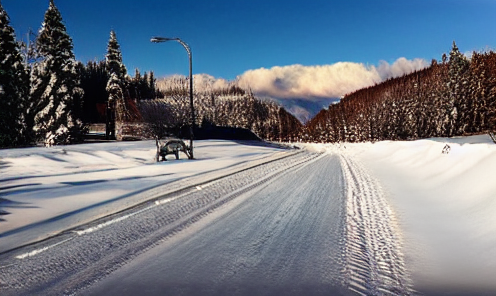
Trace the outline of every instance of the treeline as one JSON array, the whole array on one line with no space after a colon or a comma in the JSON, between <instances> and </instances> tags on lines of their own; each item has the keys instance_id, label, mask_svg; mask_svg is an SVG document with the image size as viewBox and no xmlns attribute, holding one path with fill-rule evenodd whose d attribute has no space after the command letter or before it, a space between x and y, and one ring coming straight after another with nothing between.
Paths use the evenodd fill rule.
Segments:
<instances>
[{"instance_id":1,"label":"treeline","mask_svg":"<svg viewBox=\"0 0 496 296\"><path fill-rule=\"evenodd\" d=\"M138 109L131 103L139 98L155 98L155 79L152 72L141 76L138 69L134 78L130 78L122 62L122 57L115 33L111 31L105 62L89 62L86 66L75 60L72 39L68 34L61 15L53 0L51 0L40 29L37 34L30 33L26 42L17 40L8 16L0 2L0 147L13 147L26 146L42 143L47 146L82 142L88 130L88 124L96 122L107 122L123 116L116 116L116 111L119 107L126 114ZM129 119L134 116L124 116Z\"/></svg>"},{"instance_id":2,"label":"treeline","mask_svg":"<svg viewBox=\"0 0 496 296\"><path fill-rule=\"evenodd\" d=\"M68 34L61 15L54 2L50 0L41 28L37 34L30 34L25 42L17 40L9 18L0 1L0 147L19 147L42 143L46 146L83 142L91 123L105 123L107 139L121 139L127 131L129 136L138 137L155 136L142 133L142 125L153 126L159 124L162 130L181 132L184 126L189 125L190 112L186 80L174 82L170 89L157 90L154 72L141 74L138 69L131 78L122 60L122 54L115 32L111 30L105 61L92 61L84 65L75 59L72 39ZM196 126L211 125L250 128L264 139L285 140L296 138L301 126L296 119L276 105L260 101L235 86L195 94ZM286 129L286 124L292 125L291 131ZM158 108L152 112L150 105ZM150 113L143 116L141 110ZM146 122L147 118L156 122ZM129 125L134 128L125 130Z\"/></svg>"},{"instance_id":3,"label":"treeline","mask_svg":"<svg viewBox=\"0 0 496 296\"><path fill-rule=\"evenodd\" d=\"M296 141L301 132L303 125L291 114L275 103L257 99L253 94L242 89L233 84L224 88L199 91L194 91L195 121L195 126L202 128L219 127L233 127L249 129L263 139L275 141ZM158 90L164 95L162 99L140 101L140 110L144 120L148 123L159 137L169 133L177 134L189 125L191 116L189 101L189 84L187 78L173 78L165 84Z\"/></svg>"},{"instance_id":4,"label":"treeline","mask_svg":"<svg viewBox=\"0 0 496 296\"><path fill-rule=\"evenodd\" d=\"M81 79L81 87L84 91L83 108L83 116L82 120L87 123L106 123L106 109L109 96L106 88L110 77L110 73L105 61L91 61L84 65L79 62L79 71ZM143 74L136 68L134 77L125 75L122 81L124 89L123 94L130 109L135 102L145 99L153 99L162 96L156 89L155 85L156 81L153 71Z\"/></svg>"},{"instance_id":5,"label":"treeline","mask_svg":"<svg viewBox=\"0 0 496 296\"><path fill-rule=\"evenodd\" d=\"M307 123L301 136L302 140L313 142L350 142L392 140L412 140L433 137L445 137L460 136L494 131L496 124L496 53L492 51L484 53L474 52L470 60L461 53L454 42L448 57L445 53L440 63L434 60L428 68L363 89L347 95L338 103L329 106L328 110L323 110Z\"/></svg>"}]
</instances>

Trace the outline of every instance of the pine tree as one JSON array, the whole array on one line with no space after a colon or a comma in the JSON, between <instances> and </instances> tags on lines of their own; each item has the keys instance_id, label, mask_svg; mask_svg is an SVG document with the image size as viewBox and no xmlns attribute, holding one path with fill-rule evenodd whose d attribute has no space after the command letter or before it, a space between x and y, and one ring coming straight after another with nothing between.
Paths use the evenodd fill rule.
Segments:
<instances>
[{"instance_id":1,"label":"pine tree","mask_svg":"<svg viewBox=\"0 0 496 296\"><path fill-rule=\"evenodd\" d=\"M125 118L126 112L124 97L124 92L127 88L125 79L127 71L122 61L122 56L120 48L115 32L111 30L107 49L106 62L106 66L110 77L107 84L108 99L107 106L107 138L112 139L116 139L120 137L116 132L116 127L118 131L120 126L122 126L122 122Z\"/></svg>"},{"instance_id":2,"label":"pine tree","mask_svg":"<svg viewBox=\"0 0 496 296\"><path fill-rule=\"evenodd\" d=\"M24 142L23 136L23 118L22 113L25 106L25 101L29 93L29 77L24 67L22 58L19 47L15 40L15 36L13 28L11 27L9 17L0 2L0 147L6 147L18 145Z\"/></svg>"},{"instance_id":3,"label":"pine tree","mask_svg":"<svg viewBox=\"0 0 496 296\"><path fill-rule=\"evenodd\" d=\"M455 42L453 42L453 46L451 51L448 66L448 74L449 80L448 84L449 94L447 105L447 126L446 128L447 136L452 136L463 133L465 129L465 123L461 120L463 119L462 115L467 109L467 104L466 86L468 83L468 77L465 75L469 66L469 62L463 54L461 54Z\"/></svg>"},{"instance_id":4,"label":"pine tree","mask_svg":"<svg viewBox=\"0 0 496 296\"><path fill-rule=\"evenodd\" d=\"M152 71L151 70L149 77L148 85L150 94L149 93L150 97L149 99L155 99L156 95L156 89L155 84L156 86L156 80L154 76L154 72Z\"/></svg>"},{"instance_id":5,"label":"pine tree","mask_svg":"<svg viewBox=\"0 0 496 296\"><path fill-rule=\"evenodd\" d=\"M105 114L101 114L97 107L107 103L108 102L108 94L106 90L107 83L109 79L109 76L106 69L106 64L103 60L99 62L89 61L86 66L81 68L81 87L84 91L83 117L85 122L100 123L105 123Z\"/></svg>"},{"instance_id":6,"label":"pine tree","mask_svg":"<svg viewBox=\"0 0 496 296\"><path fill-rule=\"evenodd\" d=\"M31 96L32 102L31 113L34 117L35 129L40 139L44 142L45 146L74 143L82 140L85 129L83 122L79 118L82 108L83 90L79 87L80 81L76 67L77 65L73 51L73 45L72 40L68 34L60 13L52 0L50 0L49 7L45 14L44 20L36 42L37 51L41 59L33 65L31 80Z\"/></svg>"},{"instance_id":7,"label":"pine tree","mask_svg":"<svg viewBox=\"0 0 496 296\"><path fill-rule=\"evenodd\" d=\"M110 38L108 44L106 58L106 64L107 70L110 74L115 73L119 79L123 80L127 74L127 70L123 63L121 50L114 30L111 30L110 34Z\"/></svg>"}]
</instances>

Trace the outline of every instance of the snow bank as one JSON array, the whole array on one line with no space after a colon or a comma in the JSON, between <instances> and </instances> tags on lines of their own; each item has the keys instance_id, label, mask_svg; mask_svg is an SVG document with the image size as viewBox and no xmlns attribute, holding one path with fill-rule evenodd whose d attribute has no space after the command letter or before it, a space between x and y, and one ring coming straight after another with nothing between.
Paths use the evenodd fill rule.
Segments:
<instances>
[{"instance_id":1,"label":"snow bank","mask_svg":"<svg viewBox=\"0 0 496 296\"><path fill-rule=\"evenodd\" d=\"M458 138L442 138L414 141L391 142L387 141L373 144L348 144L338 149L354 155L381 181L398 216L403 230L407 265L411 271L416 288L428 295L449 292L478 294L496 292L496 183L493 178L496 174L496 146L487 135ZM442 153L445 148L448 144L449 153Z\"/></svg>"},{"instance_id":2,"label":"snow bank","mask_svg":"<svg viewBox=\"0 0 496 296\"><path fill-rule=\"evenodd\" d=\"M178 188L194 184L203 178L213 178L254 162L279 157L284 149L261 143L211 140L195 142L195 161L186 160L186 155L182 154L180 160L176 161L174 156L167 156L171 161L155 163L155 141L88 144L47 148L8 149L0 151L0 209L11 214L0 216L4 221L0 221L0 252L23 244L42 239L55 233L117 211Z\"/></svg>"}]
</instances>

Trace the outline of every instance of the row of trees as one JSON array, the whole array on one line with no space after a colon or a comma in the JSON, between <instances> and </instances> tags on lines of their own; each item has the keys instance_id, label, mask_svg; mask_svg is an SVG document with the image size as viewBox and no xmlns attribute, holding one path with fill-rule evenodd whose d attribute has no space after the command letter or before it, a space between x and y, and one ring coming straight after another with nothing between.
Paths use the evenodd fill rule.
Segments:
<instances>
[{"instance_id":1,"label":"row of trees","mask_svg":"<svg viewBox=\"0 0 496 296\"><path fill-rule=\"evenodd\" d=\"M83 108L83 121L89 123L104 123L106 119L105 111L101 108L106 108L109 96L107 90L107 86L110 76L109 69L106 61L90 61L85 65L80 64L81 82L81 87L84 91ZM127 105L131 105L136 102L146 99L153 99L162 95L156 89L156 80L153 72L148 73L146 72L142 75L139 69L135 69L135 76L131 78L127 74L122 80L123 94Z\"/></svg>"},{"instance_id":2,"label":"row of trees","mask_svg":"<svg viewBox=\"0 0 496 296\"><path fill-rule=\"evenodd\" d=\"M68 35L59 11L51 0L35 42L30 45L17 42L7 14L0 3L0 147L28 145L42 141L46 146L81 142L86 132L88 123L106 122L107 139L118 138L125 123L145 123L153 130L160 129L162 134L179 132L190 123L188 78L177 78L164 89L157 90L153 72L142 74L136 69L134 78L130 77L122 61L122 56L115 32L111 31L105 61L82 64L74 59L72 38ZM341 142L413 139L444 136L448 137L493 131L496 127L496 52L474 53L470 59L464 56L454 43L449 56L443 54L442 63L433 60L430 67L347 95L339 102L322 111L303 127L297 119L274 103L259 100L235 85L222 89L195 92L196 125L202 127L215 126L248 128L264 139L286 141Z\"/></svg>"},{"instance_id":3,"label":"row of trees","mask_svg":"<svg viewBox=\"0 0 496 296\"><path fill-rule=\"evenodd\" d=\"M214 126L243 128L251 130L261 138L266 140L289 141L297 140L303 125L283 108L272 102L259 100L251 93L245 91L234 85L225 88L200 91L195 91L194 95L195 115L195 127L209 128ZM162 137L168 134L177 134L190 124L191 112L188 99L189 91L188 78L179 77L167 82L167 86L159 91L164 96L160 99L148 100L139 102L140 113L154 135Z\"/></svg>"},{"instance_id":4,"label":"row of trees","mask_svg":"<svg viewBox=\"0 0 496 296\"><path fill-rule=\"evenodd\" d=\"M85 65L75 60L72 40L68 34L60 13L52 0L51 0L41 28L33 43L17 42L7 14L0 3L1 38L0 65L0 147L22 146L42 142L47 146L81 142L90 123L106 123L106 135L108 139L120 139L124 125L142 125L144 119L146 124L177 134L189 125L190 111L188 103L188 79L180 78L161 91L156 89L156 82L153 72L141 74L139 70L135 70L135 76L131 79L122 60L122 54L115 32L111 30L105 61L90 61ZM233 85L227 88L200 92L195 92L196 126L211 126L240 127L250 129L263 138L274 140L285 140L296 139L301 125L294 117L275 104L261 101Z\"/></svg>"},{"instance_id":5,"label":"row of trees","mask_svg":"<svg viewBox=\"0 0 496 296\"><path fill-rule=\"evenodd\" d=\"M86 66L75 60L72 40L68 34L60 13L52 0L50 1L42 26L32 43L28 35L27 43L17 41L9 17L0 2L0 132L0 147L10 147L31 145L41 141L47 146L81 142L86 133L88 123L107 122L107 138L116 138L116 123L138 117L136 105L132 103L143 98L156 98L155 79L152 71L143 75L136 69L134 78L130 78L122 61L122 56L115 32L111 30L105 62L89 62Z\"/></svg>"},{"instance_id":6,"label":"row of trees","mask_svg":"<svg viewBox=\"0 0 496 296\"><path fill-rule=\"evenodd\" d=\"M409 140L432 137L449 137L494 131L496 124L496 52L478 53L474 52L470 60L461 53L454 42L449 57L444 53L441 64L433 60L430 67L398 78L391 79L375 86L359 90L344 97L339 103L330 105L328 110L323 110L306 124L302 137L306 141L323 142L397 140Z\"/></svg>"}]
</instances>

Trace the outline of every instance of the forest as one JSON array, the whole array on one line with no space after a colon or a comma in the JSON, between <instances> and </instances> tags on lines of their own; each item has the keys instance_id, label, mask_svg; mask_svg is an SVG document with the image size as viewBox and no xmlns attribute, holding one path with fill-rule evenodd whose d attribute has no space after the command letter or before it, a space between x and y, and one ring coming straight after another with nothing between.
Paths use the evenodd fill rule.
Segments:
<instances>
[{"instance_id":1,"label":"forest","mask_svg":"<svg viewBox=\"0 0 496 296\"><path fill-rule=\"evenodd\" d=\"M89 61L86 65L75 59L72 40L67 31L60 13L53 0L51 0L38 34L30 34L31 40L17 40L8 16L0 2L0 32L1 36L0 69L0 147L23 147L41 144L47 146L80 143L84 141L91 124L105 124L105 139L110 140L121 140L128 136L137 139L170 136L184 136L183 129L191 124L190 117L188 80L184 79L173 80L169 87L162 90L156 89L156 80L153 72L141 74L137 68L131 78L122 60L122 54L116 32L111 30L104 61ZM254 95L231 85L225 89L194 92L195 118L194 126L198 128L217 126L250 129L263 139L282 141L295 141L302 126L296 118L274 103L259 100Z\"/></svg>"},{"instance_id":2,"label":"forest","mask_svg":"<svg viewBox=\"0 0 496 296\"><path fill-rule=\"evenodd\" d=\"M441 62L433 60L428 68L366 88L358 90L343 97L339 103L330 105L328 109L320 112L306 124L301 136L303 141L312 142L351 142L393 140L411 140L434 137L449 137L494 132L496 121L496 53L492 51L481 53L473 52L470 59L460 52L454 41L449 55L443 54Z\"/></svg>"},{"instance_id":3,"label":"forest","mask_svg":"<svg viewBox=\"0 0 496 296\"><path fill-rule=\"evenodd\" d=\"M59 10L51 0L39 32L31 35L32 40L17 40L8 15L0 3L0 112L0 147L23 147L35 145L49 146L84 142L91 124L105 125L105 140L121 140L128 136L137 139L172 136L187 137L185 131L192 123L189 102L189 80L184 77L173 77L157 82L153 72L143 74L136 68L132 78L122 61L122 55L116 32L111 30L104 61L89 61L86 65L75 59L72 40L68 33ZM195 121L192 125L198 128L225 127L248 129L264 140L292 142L351 142L393 140L411 140L433 137L449 137L494 132L496 128L496 52L475 52L469 57L462 54L454 41L449 55L443 54L441 61L432 60L430 67L345 95L339 102L323 110L304 125L282 107L270 101L258 99L252 92L239 88L235 82L222 89L194 89Z\"/></svg>"}]
</instances>

